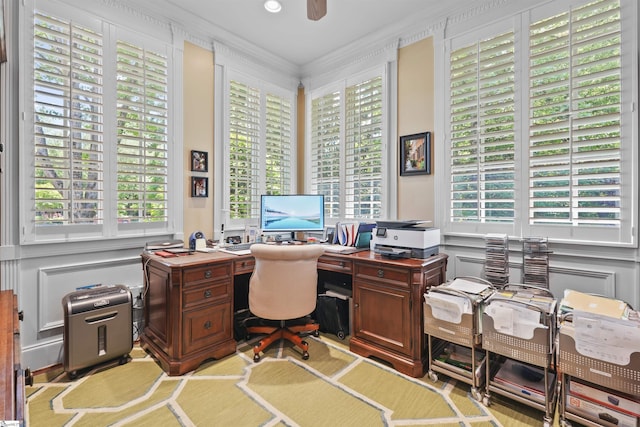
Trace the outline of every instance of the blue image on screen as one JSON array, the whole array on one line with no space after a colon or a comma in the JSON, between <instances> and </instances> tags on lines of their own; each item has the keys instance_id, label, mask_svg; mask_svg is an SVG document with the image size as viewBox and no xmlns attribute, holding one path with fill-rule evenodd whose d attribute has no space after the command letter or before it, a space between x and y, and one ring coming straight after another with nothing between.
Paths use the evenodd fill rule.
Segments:
<instances>
[{"instance_id":1,"label":"blue image on screen","mask_svg":"<svg viewBox=\"0 0 640 427\"><path fill-rule=\"evenodd\" d=\"M263 195L261 198L261 230L266 231L292 232L299 231L324 231L324 195Z\"/></svg>"}]
</instances>

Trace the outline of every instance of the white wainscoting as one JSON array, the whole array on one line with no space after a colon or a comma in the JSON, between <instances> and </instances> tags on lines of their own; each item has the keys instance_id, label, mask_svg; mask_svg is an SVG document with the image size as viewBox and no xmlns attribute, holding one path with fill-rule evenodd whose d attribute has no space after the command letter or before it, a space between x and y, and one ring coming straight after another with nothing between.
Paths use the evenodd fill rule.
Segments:
<instances>
[{"instance_id":1,"label":"white wainscoting","mask_svg":"<svg viewBox=\"0 0 640 427\"><path fill-rule=\"evenodd\" d=\"M93 284L113 285L122 284L132 288L140 288L143 284L143 278L141 261L138 249L133 251L80 254L27 259L20 261L19 305L24 314L24 320L21 325L21 334L24 364L34 370L62 363L63 358L64 314L62 300L64 296L82 286Z\"/></svg>"},{"instance_id":2,"label":"white wainscoting","mask_svg":"<svg viewBox=\"0 0 640 427\"><path fill-rule=\"evenodd\" d=\"M37 293L38 297L38 329L39 333L64 326L64 309L61 303L64 296L82 286L101 284L105 285L122 284L131 286L142 281L142 276L139 258L134 260L127 258L121 259L101 260L96 262L72 264L68 265L43 268L38 269ZM51 304L55 301L60 301L59 305Z\"/></svg>"}]
</instances>

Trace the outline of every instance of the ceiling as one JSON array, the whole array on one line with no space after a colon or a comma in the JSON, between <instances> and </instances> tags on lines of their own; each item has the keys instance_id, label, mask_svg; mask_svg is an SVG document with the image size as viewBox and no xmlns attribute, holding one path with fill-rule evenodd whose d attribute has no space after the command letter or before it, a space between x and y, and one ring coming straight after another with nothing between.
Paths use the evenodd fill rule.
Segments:
<instances>
[{"instance_id":1,"label":"ceiling","mask_svg":"<svg viewBox=\"0 0 640 427\"><path fill-rule=\"evenodd\" d=\"M281 0L283 10L277 14L268 13L263 6L264 0L128 0L127 5L141 8L155 16L178 23L186 29L231 45L248 44L265 51L297 67L302 67L361 39L374 40L401 34L403 30L422 23L426 25L453 13L470 7L468 0L327 0L327 15L318 21L308 20L306 13L306 0Z\"/></svg>"}]
</instances>

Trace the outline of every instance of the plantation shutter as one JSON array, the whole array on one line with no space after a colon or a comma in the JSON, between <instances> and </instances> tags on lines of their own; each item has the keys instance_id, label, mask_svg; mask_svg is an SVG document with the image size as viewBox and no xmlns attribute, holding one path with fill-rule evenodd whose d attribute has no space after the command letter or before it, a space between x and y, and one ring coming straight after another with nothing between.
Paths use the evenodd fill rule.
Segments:
<instances>
[{"instance_id":1,"label":"plantation shutter","mask_svg":"<svg viewBox=\"0 0 640 427\"><path fill-rule=\"evenodd\" d=\"M346 88L345 149L346 209L345 218L380 218L382 213L382 114L382 77L372 79Z\"/></svg>"},{"instance_id":2,"label":"plantation shutter","mask_svg":"<svg viewBox=\"0 0 640 427\"><path fill-rule=\"evenodd\" d=\"M333 92L312 100L310 129L311 133L311 193L324 194L325 206L325 214L326 218L340 219L340 198L341 154L341 92Z\"/></svg>"},{"instance_id":3,"label":"plantation shutter","mask_svg":"<svg viewBox=\"0 0 640 427\"><path fill-rule=\"evenodd\" d=\"M292 166L291 151L291 121L292 117L291 104L287 99L271 94L267 94L266 101L266 193L272 195L291 194L291 170Z\"/></svg>"},{"instance_id":4,"label":"plantation shutter","mask_svg":"<svg viewBox=\"0 0 640 427\"><path fill-rule=\"evenodd\" d=\"M260 147L260 90L233 80L230 82L229 99L229 206L231 219L243 219L256 217L259 211L259 181Z\"/></svg>"},{"instance_id":5,"label":"plantation shutter","mask_svg":"<svg viewBox=\"0 0 640 427\"><path fill-rule=\"evenodd\" d=\"M451 192L451 222L509 223L515 220L515 82L514 32L507 32L452 51L450 58L450 70Z\"/></svg>"},{"instance_id":6,"label":"plantation shutter","mask_svg":"<svg viewBox=\"0 0 640 427\"><path fill-rule=\"evenodd\" d=\"M565 13L530 24L530 65L529 86L531 102L530 118L529 177L530 197L529 222L533 224L556 224L620 226L621 176L621 34L619 1L606 0L593 2Z\"/></svg>"},{"instance_id":7,"label":"plantation shutter","mask_svg":"<svg viewBox=\"0 0 640 427\"><path fill-rule=\"evenodd\" d=\"M118 191L117 216L119 222L167 222L168 197L167 193L168 175L168 64L165 56L126 42L117 41L117 147Z\"/></svg>"},{"instance_id":8,"label":"plantation shutter","mask_svg":"<svg viewBox=\"0 0 640 427\"><path fill-rule=\"evenodd\" d=\"M34 22L34 173L35 225L102 224L104 219L103 204L104 195L103 186L104 161L103 154L104 133L103 102L103 39L101 34L68 21L51 17L36 11Z\"/></svg>"}]
</instances>

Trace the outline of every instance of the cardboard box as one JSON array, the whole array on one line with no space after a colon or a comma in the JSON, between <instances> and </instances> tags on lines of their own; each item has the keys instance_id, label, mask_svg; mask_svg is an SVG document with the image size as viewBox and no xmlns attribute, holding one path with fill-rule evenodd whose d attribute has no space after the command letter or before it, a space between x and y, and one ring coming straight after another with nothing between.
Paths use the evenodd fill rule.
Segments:
<instances>
[{"instance_id":1,"label":"cardboard box","mask_svg":"<svg viewBox=\"0 0 640 427\"><path fill-rule=\"evenodd\" d=\"M636 400L613 393L609 390L600 388L593 385L588 385L571 379L569 382L569 392L573 395L587 399L601 405L633 416L640 417L640 401Z\"/></svg>"},{"instance_id":2,"label":"cardboard box","mask_svg":"<svg viewBox=\"0 0 640 427\"><path fill-rule=\"evenodd\" d=\"M622 413L588 401L573 395L569 395L567 398L567 408L576 413L598 421L604 425L623 427L638 427L638 418L628 415Z\"/></svg>"},{"instance_id":3,"label":"cardboard box","mask_svg":"<svg viewBox=\"0 0 640 427\"><path fill-rule=\"evenodd\" d=\"M610 317L621 319L627 318L630 310L629 306L623 301L611 298L592 295L573 290L565 290L564 297L561 302L561 307L562 311L578 310Z\"/></svg>"}]
</instances>

